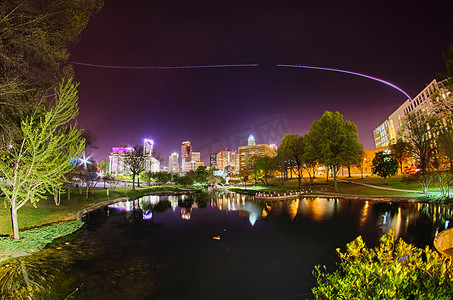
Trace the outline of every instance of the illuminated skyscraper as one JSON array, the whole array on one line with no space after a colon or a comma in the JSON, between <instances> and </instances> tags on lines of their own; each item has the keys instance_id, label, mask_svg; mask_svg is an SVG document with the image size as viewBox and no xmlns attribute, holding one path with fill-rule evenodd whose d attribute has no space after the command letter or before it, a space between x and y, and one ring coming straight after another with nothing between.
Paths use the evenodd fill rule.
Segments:
<instances>
[{"instance_id":1,"label":"illuminated skyscraper","mask_svg":"<svg viewBox=\"0 0 453 300\"><path fill-rule=\"evenodd\" d=\"M182 143L181 148L181 164L182 172L186 172L185 167L186 163L192 161L192 147L190 141L186 141Z\"/></svg>"},{"instance_id":2,"label":"illuminated skyscraper","mask_svg":"<svg viewBox=\"0 0 453 300\"><path fill-rule=\"evenodd\" d=\"M248 139L248 146L256 145L255 140L253 136L254 135L250 135Z\"/></svg>"},{"instance_id":3,"label":"illuminated skyscraper","mask_svg":"<svg viewBox=\"0 0 453 300\"><path fill-rule=\"evenodd\" d=\"M217 153L211 153L210 156L210 167L216 167L217 165L217 157L216 159Z\"/></svg>"},{"instance_id":4,"label":"illuminated skyscraper","mask_svg":"<svg viewBox=\"0 0 453 300\"><path fill-rule=\"evenodd\" d=\"M434 80L430 83L415 97L412 100L408 99L401 105L381 124L373 130L374 143L376 148L388 146L396 143L401 136L401 130L403 126L404 120L408 114L413 112L432 113L437 101L445 101L453 95L444 87L446 82ZM434 131L432 134L436 134Z\"/></svg>"},{"instance_id":5,"label":"illuminated skyscraper","mask_svg":"<svg viewBox=\"0 0 453 300\"><path fill-rule=\"evenodd\" d=\"M239 158L237 153L235 150L225 149L219 152L216 157L217 164L216 164L218 169L223 171L232 172L239 171Z\"/></svg>"},{"instance_id":6,"label":"illuminated skyscraper","mask_svg":"<svg viewBox=\"0 0 453 300\"><path fill-rule=\"evenodd\" d=\"M201 160L201 153L199 152L192 152L192 157L191 161L196 162L200 162Z\"/></svg>"},{"instance_id":7,"label":"illuminated skyscraper","mask_svg":"<svg viewBox=\"0 0 453 300\"><path fill-rule=\"evenodd\" d=\"M144 139L143 150L143 155L146 156L152 156L153 151L153 147L154 141L150 139Z\"/></svg>"},{"instance_id":8,"label":"illuminated skyscraper","mask_svg":"<svg viewBox=\"0 0 453 300\"><path fill-rule=\"evenodd\" d=\"M266 144L260 144L256 145L252 135L250 139L249 137L249 145L245 146L240 146L238 150L239 155L239 169L241 170L245 170L249 168L248 164L249 160L252 156L256 156L261 157L266 156L273 157L275 153L275 150L268 145ZM253 144L251 146L250 143L252 140Z\"/></svg>"},{"instance_id":9,"label":"illuminated skyscraper","mask_svg":"<svg viewBox=\"0 0 453 300\"><path fill-rule=\"evenodd\" d=\"M179 173L179 154L175 152L169 156L169 171L173 173Z\"/></svg>"}]
</instances>

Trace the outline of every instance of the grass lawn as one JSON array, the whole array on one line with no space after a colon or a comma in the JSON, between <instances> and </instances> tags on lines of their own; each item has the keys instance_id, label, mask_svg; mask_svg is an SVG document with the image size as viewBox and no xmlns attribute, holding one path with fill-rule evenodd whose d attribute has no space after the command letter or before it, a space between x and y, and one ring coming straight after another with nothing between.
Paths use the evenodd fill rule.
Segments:
<instances>
[{"instance_id":1,"label":"grass lawn","mask_svg":"<svg viewBox=\"0 0 453 300\"><path fill-rule=\"evenodd\" d=\"M67 194L61 194L61 202L59 206L56 206L52 196L38 201L36 209L31 203L28 203L18 210L18 221L20 229L34 227L50 223L67 220L75 219L78 211L97 203L107 200L106 190L102 188L96 188L93 193L87 200L83 189L81 196L78 189L71 190L71 200L67 200ZM115 190L109 189L109 200L121 197L136 198L148 192L159 191L186 191L193 190L193 188L186 188L171 186L156 186L150 187L136 187L136 191L131 191L131 187L116 187ZM10 211L3 204L0 208L0 235L7 235L12 234Z\"/></svg>"},{"instance_id":2,"label":"grass lawn","mask_svg":"<svg viewBox=\"0 0 453 300\"><path fill-rule=\"evenodd\" d=\"M366 176L362 179L360 175L349 178L346 176L339 176L338 179L354 182L368 184L385 188L390 188L422 192L422 189L420 183L416 181L416 182L407 183L402 181L402 175L398 175L387 179L387 184L384 184L383 178L376 176ZM395 191L372 188L348 183L339 182L338 183L339 193L361 195L393 195L398 196L407 195L416 197L421 195L417 193L407 193L403 191ZM311 188L314 193L323 192L334 192L333 183L333 178L329 178L328 183L325 177L316 177L311 187ZM285 182L285 186L282 190L280 183L277 179L273 180L268 189L275 191L281 191L298 190L298 180L293 178ZM440 192L436 182L433 181L430 185L429 189L430 193L438 193ZM302 189L310 188L308 178L304 177L302 180ZM254 187L248 187L246 188L252 190Z\"/></svg>"}]
</instances>

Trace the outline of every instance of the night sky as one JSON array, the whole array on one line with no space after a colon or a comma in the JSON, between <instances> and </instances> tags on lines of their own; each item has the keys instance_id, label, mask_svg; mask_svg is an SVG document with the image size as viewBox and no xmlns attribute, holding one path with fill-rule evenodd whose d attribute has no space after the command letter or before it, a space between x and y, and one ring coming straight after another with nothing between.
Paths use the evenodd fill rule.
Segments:
<instances>
[{"instance_id":1,"label":"night sky","mask_svg":"<svg viewBox=\"0 0 453 300\"><path fill-rule=\"evenodd\" d=\"M443 68L442 53L453 40L453 2L445 0L419 1L307 1L297 0L261 1L106 0L104 9L92 19L76 44L71 46L71 61L113 66L183 66L239 64L258 64L258 67L247 67L159 70L138 70L102 68L74 65L80 98L79 125L96 133L98 147L93 154L96 159L107 159L111 148L123 144L138 144L145 138L152 138L165 160L164 165L168 164L168 155L173 151L180 152L181 141L191 140L194 151L200 151L204 161L208 164L209 153L246 144L248 135L254 133L257 143L279 143L284 133L306 134L311 124L327 110L338 111L358 126L360 139L366 149L373 148L372 130L407 99L402 93L382 83L351 75L332 72L276 67L277 64L301 64L350 70L385 79L397 85L414 98Z\"/></svg>"}]
</instances>

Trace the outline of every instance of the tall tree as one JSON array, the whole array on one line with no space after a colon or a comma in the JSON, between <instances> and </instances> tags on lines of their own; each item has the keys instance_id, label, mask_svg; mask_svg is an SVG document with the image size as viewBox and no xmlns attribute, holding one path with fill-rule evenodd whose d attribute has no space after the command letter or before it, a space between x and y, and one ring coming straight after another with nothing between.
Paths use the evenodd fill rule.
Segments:
<instances>
[{"instance_id":1,"label":"tall tree","mask_svg":"<svg viewBox=\"0 0 453 300\"><path fill-rule=\"evenodd\" d=\"M435 136L434 134L437 130L437 118L431 113L422 111L408 113L403 121L402 132L404 139L411 143L413 147L413 151L419 164L422 173L425 174L432 158L435 153Z\"/></svg>"},{"instance_id":2,"label":"tall tree","mask_svg":"<svg viewBox=\"0 0 453 300\"><path fill-rule=\"evenodd\" d=\"M443 155L448 162L450 167L450 171L453 171L453 132L450 130L444 130L437 138L437 143L439 152Z\"/></svg>"},{"instance_id":3,"label":"tall tree","mask_svg":"<svg viewBox=\"0 0 453 300\"><path fill-rule=\"evenodd\" d=\"M294 165L296 171L298 182L298 186L301 190L301 184L303 173L303 169L304 165L303 158L305 151L305 145L303 137L296 134L285 134L282 139L280 147L282 152L286 154L289 159Z\"/></svg>"},{"instance_id":4,"label":"tall tree","mask_svg":"<svg viewBox=\"0 0 453 300\"><path fill-rule=\"evenodd\" d=\"M261 172L264 179L264 182L266 186L268 183L268 179L272 173L275 169L275 166L274 161L271 157L267 156L264 156L259 158L256 164L257 169Z\"/></svg>"},{"instance_id":5,"label":"tall tree","mask_svg":"<svg viewBox=\"0 0 453 300\"><path fill-rule=\"evenodd\" d=\"M280 174L281 185L283 189L288 176L288 171L289 157L281 147L279 147L276 154L273 159L274 161L275 168Z\"/></svg>"},{"instance_id":6,"label":"tall tree","mask_svg":"<svg viewBox=\"0 0 453 300\"><path fill-rule=\"evenodd\" d=\"M388 153L385 153L382 151L376 153L374 159L373 157L372 166L372 173L384 178L384 184L387 184L386 179L386 178L396 174L398 170L398 161L394 158L392 154Z\"/></svg>"},{"instance_id":7,"label":"tall tree","mask_svg":"<svg viewBox=\"0 0 453 300\"><path fill-rule=\"evenodd\" d=\"M398 161L400 168L401 173L403 173L403 164L410 156L411 158L412 151L413 149L412 144L406 141L401 138L398 138L397 142L394 144L390 145L390 149L393 157Z\"/></svg>"},{"instance_id":8,"label":"tall tree","mask_svg":"<svg viewBox=\"0 0 453 300\"><path fill-rule=\"evenodd\" d=\"M333 171L334 177L334 189L338 191L337 180L337 174L339 167L349 160L351 155L356 154L350 149L361 145L358 141L357 127L353 122L343 120L343 116L338 112L333 113L328 111L326 111L320 119L314 122L310 129L310 140L316 143L317 154L319 162L326 165Z\"/></svg>"},{"instance_id":9,"label":"tall tree","mask_svg":"<svg viewBox=\"0 0 453 300\"><path fill-rule=\"evenodd\" d=\"M22 139L5 148L0 148L0 176L4 180L0 180L0 188L4 195L5 204L10 207L14 239L19 239L17 215L18 210L29 201L35 205L47 192L51 192L63 184L64 176L73 166L70 161L72 157L79 157L84 147L84 141L80 138L82 131L72 126L68 127L68 123L76 117L78 113L76 85L70 79L61 83L55 91L54 103L47 109L42 108L38 110L31 116L24 119L21 123L21 131Z\"/></svg>"},{"instance_id":10,"label":"tall tree","mask_svg":"<svg viewBox=\"0 0 453 300\"><path fill-rule=\"evenodd\" d=\"M316 174L315 170L318 164L318 155L317 145L316 141L312 141L311 139L313 136L308 135L310 134L305 134L303 137L305 145L305 152L303 156L303 163L306 170L309 176L310 185L310 189Z\"/></svg>"},{"instance_id":11,"label":"tall tree","mask_svg":"<svg viewBox=\"0 0 453 300\"><path fill-rule=\"evenodd\" d=\"M129 153L124 159L124 163L125 167L129 170L132 175L133 185L132 190L135 190L135 178L140 175L140 173L144 172L146 168L146 160L149 158L143 155L143 147L140 145L134 145L134 150Z\"/></svg>"},{"instance_id":12,"label":"tall tree","mask_svg":"<svg viewBox=\"0 0 453 300\"><path fill-rule=\"evenodd\" d=\"M25 116L30 116L43 97L48 97L63 77L71 77L73 72L71 67L67 62L69 55L67 48L69 43L75 42L78 36L87 24L89 19L100 10L103 4L103 0L57 0L53 1L35 0L2 0L0 6L0 143L8 145L12 139L21 139L21 120Z\"/></svg>"}]
</instances>

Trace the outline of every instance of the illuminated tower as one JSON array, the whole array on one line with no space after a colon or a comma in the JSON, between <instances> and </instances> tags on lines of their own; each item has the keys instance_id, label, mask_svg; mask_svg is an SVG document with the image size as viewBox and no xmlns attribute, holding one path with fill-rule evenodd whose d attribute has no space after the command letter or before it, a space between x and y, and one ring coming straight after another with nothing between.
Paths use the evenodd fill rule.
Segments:
<instances>
[{"instance_id":1,"label":"illuminated tower","mask_svg":"<svg viewBox=\"0 0 453 300\"><path fill-rule=\"evenodd\" d=\"M146 156L152 156L153 148L153 144L154 144L153 140L149 139L144 139L143 150L143 155Z\"/></svg>"},{"instance_id":2,"label":"illuminated tower","mask_svg":"<svg viewBox=\"0 0 453 300\"><path fill-rule=\"evenodd\" d=\"M187 162L191 162L192 158L192 147L190 141L186 141L182 143L181 148L181 166L182 172L185 172L185 163Z\"/></svg>"},{"instance_id":3,"label":"illuminated tower","mask_svg":"<svg viewBox=\"0 0 453 300\"><path fill-rule=\"evenodd\" d=\"M169 171L173 173L179 173L179 154L175 152L169 156Z\"/></svg>"},{"instance_id":4,"label":"illuminated tower","mask_svg":"<svg viewBox=\"0 0 453 300\"><path fill-rule=\"evenodd\" d=\"M248 146L255 145L256 145L255 140L253 136L254 135L250 135L248 139Z\"/></svg>"}]
</instances>

